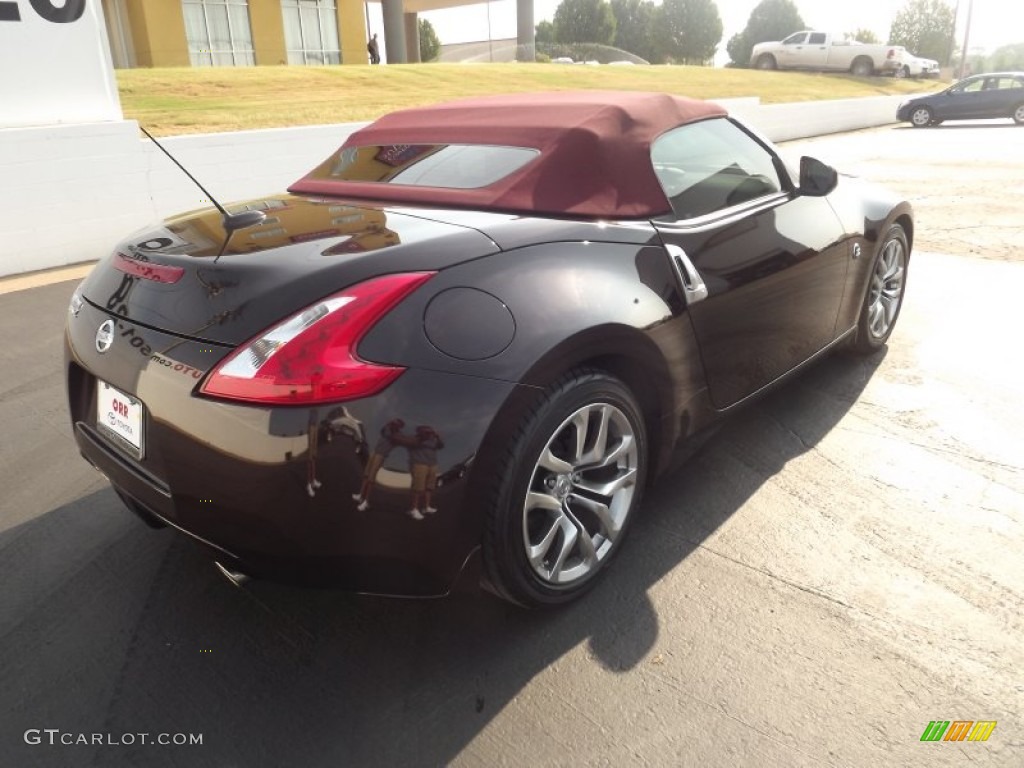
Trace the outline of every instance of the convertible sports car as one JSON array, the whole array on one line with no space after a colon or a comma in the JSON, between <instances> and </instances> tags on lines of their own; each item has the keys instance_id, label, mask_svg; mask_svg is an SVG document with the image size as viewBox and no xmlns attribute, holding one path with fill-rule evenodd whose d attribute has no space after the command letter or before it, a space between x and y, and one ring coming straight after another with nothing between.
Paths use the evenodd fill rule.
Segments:
<instances>
[{"instance_id":1,"label":"convertible sports car","mask_svg":"<svg viewBox=\"0 0 1024 768\"><path fill-rule=\"evenodd\" d=\"M442 595L463 576L522 606L565 603L590 588L621 546L646 484L668 465L677 447L784 376L841 344L868 354L886 344L900 309L914 230L910 205L808 157L794 173L770 144L715 105L657 93L583 92L487 97L393 113L353 134L337 151L284 194L246 204L182 215L128 239L94 269L72 297L66 332L67 387L76 442L85 458L105 474L128 507L153 526L173 525L210 549L223 572L237 582L247 574L382 594Z\"/></svg>"}]
</instances>

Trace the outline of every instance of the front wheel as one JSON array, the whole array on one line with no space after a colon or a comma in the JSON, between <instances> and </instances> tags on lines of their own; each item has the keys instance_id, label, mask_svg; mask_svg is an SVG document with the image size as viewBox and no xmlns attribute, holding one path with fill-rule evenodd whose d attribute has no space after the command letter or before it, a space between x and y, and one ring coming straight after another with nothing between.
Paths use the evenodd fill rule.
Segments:
<instances>
[{"instance_id":1,"label":"front wheel","mask_svg":"<svg viewBox=\"0 0 1024 768\"><path fill-rule=\"evenodd\" d=\"M933 123L934 119L932 111L927 107L918 107L913 110L910 115L910 121L915 128L927 127Z\"/></svg>"},{"instance_id":2,"label":"front wheel","mask_svg":"<svg viewBox=\"0 0 1024 768\"><path fill-rule=\"evenodd\" d=\"M906 277L909 258L909 247L905 231L902 226L895 224L889 230L873 263L868 286L859 319L853 349L862 354L871 354L885 345L894 327L900 311L906 286Z\"/></svg>"},{"instance_id":3,"label":"front wheel","mask_svg":"<svg viewBox=\"0 0 1024 768\"><path fill-rule=\"evenodd\" d=\"M773 70L777 69L777 63L774 57L769 54L763 54L756 60L756 68L760 70Z\"/></svg>"},{"instance_id":4,"label":"front wheel","mask_svg":"<svg viewBox=\"0 0 1024 768\"><path fill-rule=\"evenodd\" d=\"M495 488L484 538L484 561L490 585L503 598L527 607L553 606L571 601L589 589L620 547L631 518L641 499L647 467L647 437L641 410L631 391L619 380L601 371L581 370L571 372L546 390L541 401L513 435L496 472Z\"/></svg>"},{"instance_id":5,"label":"front wheel","mask_svg":"<svg viewBox=\"0 0 1024 768\"><path fill-rule=\"evenodd\" d=\"M1024 124L1024 102L1016 107L1012 114L1012 118L1016 124L1020 125Z\"/></svg>"}]
</instances>

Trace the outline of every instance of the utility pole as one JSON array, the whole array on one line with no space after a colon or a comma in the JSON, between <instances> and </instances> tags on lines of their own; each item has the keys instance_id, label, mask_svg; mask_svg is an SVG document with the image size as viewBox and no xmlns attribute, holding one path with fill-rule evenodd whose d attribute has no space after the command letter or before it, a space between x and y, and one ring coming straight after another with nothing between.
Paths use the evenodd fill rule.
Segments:
<instances>
[{"instance_id":1,"label":"utility pole","mask_svg":"<svg viewBox=\"0 0 1024 768\"><path fill-rule=\"evenodd\" d=\"M489 61L493 64L493 42L491 26L491 5L490 0L486 3L487 17L488 39L489 57Z\"/></svg>"},{"instance_id":2,"label":"utility pole","mask_svg":"<svg viewBox=\"0 0 1024 768\"><path fill-rule=\"evenodd\" d=\"M952 67L955 48L956 28L957 20L959 16L959 10L960 0L957 0L954 12L953 23L950 30L949 36L946 66Z\"/></svg>"},{"instance_id":3,"label":"utility pole","mask_svg":"<svg viewBox=\"0 0 1024 768\"><path fill-rule=\"evenodd\" d=\"M969 40L973 7L973 0L969 0L967 18L960 66L958 79L962 80L965 76L968 54Z\"/></svg>"}]
</instances>

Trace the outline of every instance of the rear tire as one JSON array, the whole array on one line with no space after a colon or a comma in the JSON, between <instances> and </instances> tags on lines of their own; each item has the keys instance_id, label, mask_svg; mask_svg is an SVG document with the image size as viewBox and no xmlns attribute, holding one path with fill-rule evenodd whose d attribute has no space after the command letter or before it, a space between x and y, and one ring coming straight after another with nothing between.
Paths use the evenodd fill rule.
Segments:
<instances>
[{"instance_id":1,"label":"rear tire","mask_svg":"<svg viewBox=\"0 0 1024 768\"><path fill-rule=\"evenodd\" d=\"M757 60L755 65L758 70L777 70L777 63L775 57L769 54L762 54Z\"/></svg>"},{"instance_id":2,"label":"rear tire","mask_svg":"<svg viewBox=\"0 0 1024 768\"><path fill-rule=\"evenodd\" d=\"M903 66L896 70L893 76L900 79L906 79L910 77L909 67Z\"/></svg>"},{"instance_id":3,"label":"rear tire","mask_svg":"<svg viewBox=\"0 0 1024 768\"><path fill-rule=\"evenodd\" d=\"M571 602L591 588L619 549L641 499L647 468L647 438L641 408L628 386L604 372L580 369L569 372L550 386L513 435L497 466L483 543L483 558L490 587L501 597L525 607L547 607Z\"/></svg>"},{"instance_id":4,"label":"rear tire","mask_svg":"<svg viewBox=\"0 0 1024 768\"><path fill-rule=\"evenodd\" d=\"M1024 125L1024 103L1023 103L1016 106L1012 115L1012 118L1016 124L1020 125Z\"/></svg>"},{"instance_id":5,"label":"rear tire","mask_svg":"<svg viewBox=\"0 0 1024 768\"><path fill-rule=\"evenodd\" d=\"M858 323L855 339L851 346L854 352L866 355L872 354L886 345L896 323L902 304L906 286L906 278L910 252L906 234L902 226L894 224L889 230L879 249L871 268L868 285Z\"/></svg>"},{"instance_id":6,"label":"rear tire","mask_svg":"<svg viewBox=\"0 0 1024 768\"><path fill-rule=\"evenodd\" d=\"M874 72L874 63L869 57L862 56L855 59L852 63L851 68L851 72L854 76L863 77L870 77Z\"/></svg>"}]
</instances>

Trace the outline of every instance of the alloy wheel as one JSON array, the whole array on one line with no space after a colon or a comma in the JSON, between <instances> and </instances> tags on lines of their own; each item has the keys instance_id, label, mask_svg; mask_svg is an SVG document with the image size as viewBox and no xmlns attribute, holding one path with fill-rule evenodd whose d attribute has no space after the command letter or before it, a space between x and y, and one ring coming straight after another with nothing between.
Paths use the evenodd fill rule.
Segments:
<instances>
[{"instance_id":1,"label":"alloy wheel","mask_svg":"<svg viewBox=\"0 0 1024 768\"><path fill-rule=\"evenodd\" d=\"M867 324L869 331L875 339L884 339L895 321L902 298L906 264L906 252L903 242L897 238L891 238L886 244L876 263L872 276L869 290Z\"/></svg>"},{"instance_id":2,"label":"alloy wheel","mask_svg":"<svg viewBox=\"0 0 1024 768\"><path fill-rule=\"evenodd\" d=\"M639 452L634 428L622 410L610 403L598 402L583 406L566 418L550 437L536 462L523 507L523 542L528 562L536 576L549 585L563 587L583 581L595 573L613 548L625 524L639 480Z\"/></svg>"},{"instance_id":3,"label":"alloy wheel","mask_svg":"<svg viewBox=\"0 0 1024 768\"><path fill-rule=\"evenodd\" d=\"M914 110L911 114L911 121L914 126L919 127L923 127L929 125L932 120L932 113L928 108L922 107Z\"/></svg>"}]
</instances>

